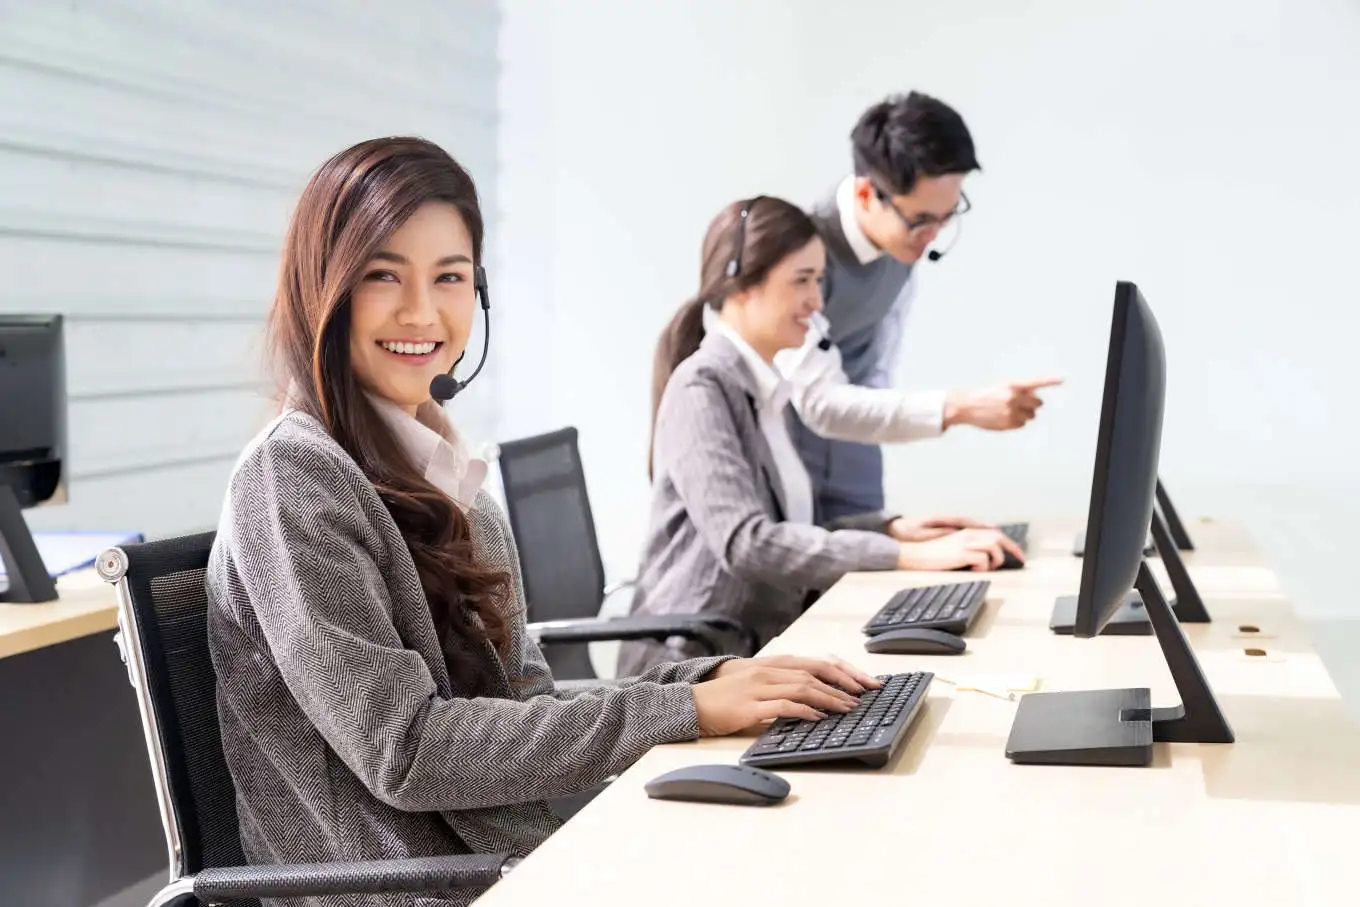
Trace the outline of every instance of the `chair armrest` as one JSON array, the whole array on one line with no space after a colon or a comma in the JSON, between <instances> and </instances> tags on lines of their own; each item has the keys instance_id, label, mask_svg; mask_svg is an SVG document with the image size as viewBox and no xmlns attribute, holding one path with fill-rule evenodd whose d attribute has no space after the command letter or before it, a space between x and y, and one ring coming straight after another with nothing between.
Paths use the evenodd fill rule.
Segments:
<instances>
[{"instance_id":1,"label":"chair armrest","mask_svg":"<svg viewBox=\"0 0 1360 907\"><path fill-rule=\"evenodd\" d=\"M674 635L703 644L711 654L724 654L724 643L735 636L747 653L754 652L755 635L737 620L720 616L672 615L632 615L613 619L592 619L537 622L526 625L529 635L538 645L577 644L605 641L620 641L646 639L661 642Z\"/></svg>"},{"instance_id":2,"label":"chair armrest","mask_svg":"<svg viewBox=\"0 0 1360 907\"><path fill-rule=\"evenodd\" d=\"M406 893L450 893L466 889L488 887L504 876L520 860L506 854L473 854L388 860L284 865L260 865L202 870L193 878L193 894L204 903L236 898L279 898L361 894Z\"/></svg>"},{"instance_id":3,"label":"chair armrest","mask_svg":"<svg viewBox=\"0 0 1360 907\"><path fill-rule=\"evenodd\" d=\"M626 589L630 589L636 587L636 579L629 578L617 581L606 585L603 590L602 595L602 599L607 599L617 593Z\"/></svg>"}]
</instances>

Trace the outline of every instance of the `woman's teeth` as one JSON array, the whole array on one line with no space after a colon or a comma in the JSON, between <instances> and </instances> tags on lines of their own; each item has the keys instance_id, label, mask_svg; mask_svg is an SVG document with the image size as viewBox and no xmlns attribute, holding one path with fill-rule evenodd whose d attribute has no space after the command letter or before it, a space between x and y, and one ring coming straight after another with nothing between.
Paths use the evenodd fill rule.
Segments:
<instances>
[{"instance_id":1,"label":"woman's teeth","mask_svg":"<svg viewBox=\"0 0 1360 907\"><path fill-rule=\"evenodd\" d=\"M380 346L393 353L405 355L426 355L433 352L438 344L432 341L424 342L385 342L380 342Z\"/></svg>"}]
</instances>

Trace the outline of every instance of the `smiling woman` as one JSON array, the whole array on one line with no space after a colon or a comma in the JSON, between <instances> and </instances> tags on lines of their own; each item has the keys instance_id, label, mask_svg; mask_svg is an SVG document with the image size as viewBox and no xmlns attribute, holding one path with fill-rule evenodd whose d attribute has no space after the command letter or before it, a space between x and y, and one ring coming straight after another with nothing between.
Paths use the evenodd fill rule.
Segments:
<instances>
[{"instance_id":1,"label":"smiling woman","mask_svg":"<svg viewBox=\"0 0 1360 907\"><path fill-rule=\"evenodd\" d=\"M474 267L471 235L456 207L448 202L428 201L400 226L373 256L351 297L350 354L358 378L367 390L398 403L414 416L419 405L430 399L429 386L434 376L447 371L466 345L475 307Z\"/></svg>"},{"instance_id":2,"label":"smiling woman","mask_svg":"<svg viewBox=\"0 0 1360 907\"><path fill-rule=\"evenodd\" d=\"M839 368L839 351L809 330L823 307L821 286L827 265L826 245L811 217L785 199L759 196L729 204L712 220L702 246L699 292L680 308L658 341L653 371L652 511L631 611L643 615L716 614L735 617L755 632L762 645L784 630L819 593L851 571L982 569L1000 564L1006 550L1021 560L1024 554L1001 533L960 517L938 517L918 524L882 510L828 518L819 510L812 476L797 453L789 431L793 385L776 359L794 350L816 369ZM620 647L617 673L630 674L695 652L690 641L675 639L666 642L628 641Z\"/></svg>"},{"instance_id":3,"label":"smiling woman","mask_svg":"<svg viewBox=\"0 0 1360 907\"><path fill-rule=\"evenodd\" d=\"M236 789L244 853L254 862L316 863L474 852L525 855L558 826L546 800L583 793L629 765L654 744L733 732L773 717L815 718L853 706L851 694L877 682L845 666L815 660L703 658L660 666L639 677L574 695L557 691L542 655L527 632L517 552L504 516L480 484L486 465L471 459L435 395L468 343L478 295L486 307L480 208L472 178L443 149L418 139L392 138L361 143L324 163L303 192L290 227L269 328L284 395L283 411L246 447L233 472L206 579L209 643L217 677L223 747ZM345 903L375 907L389 902L376 896ZM478 892L466 891L450 898L464 904Z\"/></svg>"}]
</instances>

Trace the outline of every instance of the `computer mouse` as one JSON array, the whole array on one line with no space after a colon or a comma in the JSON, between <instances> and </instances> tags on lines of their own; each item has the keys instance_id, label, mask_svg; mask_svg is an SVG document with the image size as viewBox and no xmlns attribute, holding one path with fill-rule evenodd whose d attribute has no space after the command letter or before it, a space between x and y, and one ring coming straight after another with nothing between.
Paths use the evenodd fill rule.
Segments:
<instances>
[{"instance_id":1,"label":"computer mouse","mask_svg":"<svg viewBox=\"0 0 1360 907\"><path fill-rule=\"evenodd\" d=\"M645 789L649 797L655 799L756 806L771 805L784 800L790 792L790 783L781 777L759 768L725 764L709 764L683 767L654 778L646 784Z\"/></svg>"},{"instance_id":2,"label":"computer mouse","mask_svg":"<svg viewBox=\"0 0 1360 907\"><path fill-rule=\"evenodd\" d=\"M902 628L871 636L865 641L865 647L868 652L876 654L915 654L954 655L962 653L966 647L966 642L962 637L942 630L918 628Z\"/></svg>"},{"instance_id":3,"label":"computer mouse","mask_svg":"<svg viewBox=\"0 0 1360 907\"><path fill-rule=\"evenodd\" d=\"M1003 549L1003 560L1001 564L994 568L988 568L996 570L1023 569L1026 565L1011 552ZM974 572L972 567L966 566L953 568L954 571L959 572L963 571ZM986 572L984 571L975 571L978 572Z\"/></svg>"}]
</instances>

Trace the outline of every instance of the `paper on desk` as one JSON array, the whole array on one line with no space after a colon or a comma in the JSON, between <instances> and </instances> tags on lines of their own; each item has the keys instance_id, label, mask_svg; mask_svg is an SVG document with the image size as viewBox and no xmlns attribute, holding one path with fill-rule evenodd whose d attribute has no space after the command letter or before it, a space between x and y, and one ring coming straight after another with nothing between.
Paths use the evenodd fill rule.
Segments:
<instances>
[{"instance_id":1,"label":"paper on desk","mask_svg":"<svg viewBox=\"0 0 1360 907\"><path fill-rule=\"evenodd\" d=\"M971 691L980 692L1004 698L1012 698L1012 695L1038 691L1042 679L1036 676L1007 674L985 674L952 676L937 675L940 679L954 684L956 691Z\"/></svg>"},{"instance_id":2,"label":"paper on desk","mask_svg":"<svg viewBox=\"0 0 1360 907\"><path fill-rule=\"evenodd\" d=\"M55 578L67 573L92 565L102 551L109 547L142 542L142 533L130 532L34 532L33 536L39 553L51 577ZM6 577L6 573L2 560L0 563L0 578Z\"/></svg>"}]
</instances>

